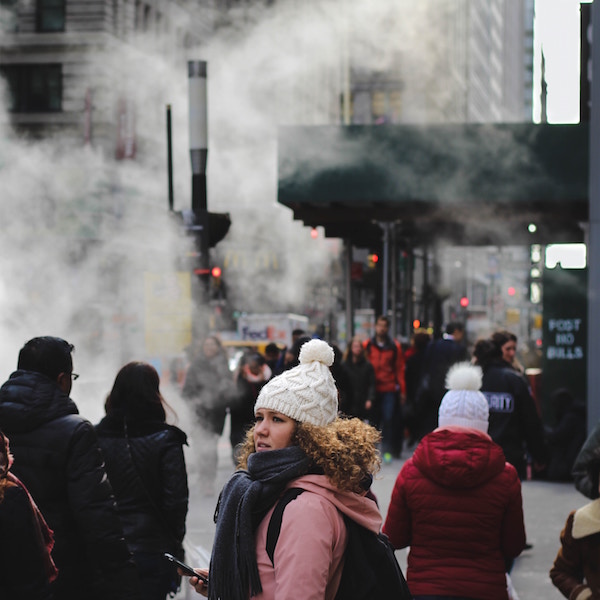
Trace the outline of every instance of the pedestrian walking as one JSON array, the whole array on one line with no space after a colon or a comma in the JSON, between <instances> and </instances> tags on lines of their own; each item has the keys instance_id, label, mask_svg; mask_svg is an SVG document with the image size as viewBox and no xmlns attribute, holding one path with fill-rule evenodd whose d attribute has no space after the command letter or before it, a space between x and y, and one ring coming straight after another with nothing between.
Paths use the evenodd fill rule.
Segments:
<instances>
[{"instance_id":1,"label":"pedestrian walking","mask_svg":"<svg viewBox=\"0 0 600 600\"><path fill-rule=\"evenodd\" d=\"M421 436L432 431L437 426L438 412L441 401L446 391L445 383L447 374L450 367L457 363L468 359L468 353L463 343L464 339L464 325L456 320L447 324L445 332L441 338L432 340L426 347L422 363L421 376L417 393L415 410L419 415L419 419L421 423Z\"/></svg>"},{"instance_id":2,"label":"pedestrian walking","mask_svg":"<svg viewBox=\"0 0 600 600\"><path fill-rule=\"evenodd\" d=\"M551 427L545 427L545 434L549 455L545 476L549 481L573 481L571 472L578 454L586 439L586 407L584 402L575 398L568 388L561 388L551 393L550 402L555 410L555 424Z\"/></svg>"},{"instance_id":3,"label":"pedestrian walking","mask_svg":"<svg viewBox=\"0 0 600 600\"><path fill-rule=\"evenodd\" d=\"M375 372L372 365L368 360L360 336L354 336L345 351L342 364L350 383L349 387L347 415L367 420L375 400Z\"/></svg>"},{"instance_id":4,"label":"pedestrian walking","mask_svg":"<svg viewBox=\"0 0 600 600\"><path fill-rule=\"evenodd\" d=\"M140 583L131 554L127 547L116 508L112 487L107 476L96 434L92 423L80 416L76 406L69 396L73 380L79 376L73 372L72 350L74 346L61 338L46 336L30 339L19 352L17 367L0 389L0 427L11 441L11 448L15 458L14 473L27 487L55 536L53 558L59 573L51 587L55 598L62 600L98 599L133 600L140 598Z\"/></svg>"},{"instance_id":5,"label":"pedestrian walking","mask_svg":"<svg viewBox=\"0 0 600 600\"><path fill-rule=\"evenodd\" d=\"M155 368L146 362L130 362L120 369L105 403L106 416L95 426L109 478L113 487L119 514L128 546L133 555L140 578L144 600L165 600L168 594L177 592L180 580L175 568L165 560L163 554L167 552L183 558L183 543L189 495L183 446L187 443L185 433L175 426L166 423L168 406L160 391L160 378Z\"/></svg>"},{"instance_id":6,"label":"pedestrian walking","mask_svg":"<svg viewBox=\"0 0 600 600\"><path fill-rule=\"evenodd\" d=\"M56 578L58 573L51 556L54 540L53 534L23 483L11 473L13 458L10 452L8 439L0 430L0 540L0 598L15 600L51 600L53 596L50 585Z\"/></svg>"},{"instance_id":7,"label":"pedestrian walking","mask_svg":"<svg viewBox=\"0 0 600 600\"><path fill-rule=\"evenodd\" d=\"M369 414L369 421L381 431L382 436L381 449L384 462L389 463L393 457L399 458L402 450L404 435L404 426L402 420L401 406L404 402L405 396L404 361L403 351L399 343L391 338L389 334L389 319L383 315L377 318L375 326L375 335L364 343L367 358L373 366L375 374L376 391L374 404Z\"/></svg>"},{"instance_id":8,"label":"pedestrian walking","mask_svg":"<svg viewBox=\"0 0 600 600\"><path fill-rule=\"evenodd\" d=\"M376 503L366 495L379 462L376 446L379 436L377 430L359 420L338 418L338 393L329 368L333 362L333 350L326 342L314 339L302 346L298 366L274 378L262 388L255 406L256 423L249 433L240 456L240 469L234 473L222 491L216 515L216 531L209 570L196 570L209 576L208 587L193 576L190 580L198 592L212 599L246 600L250 597L265 600L295 598L334 599L340 582L347 539L346 516L374 532L379 532L381 518ZM288 504L282 516L280 532L271 563L267 550L267 534L272 514L283 492L291 487L305 491Z\"/></svg>"},{"instance_id":9,"label":"pedestrian walking","mask_svg":"<svg viewBox=\"0 0 600 600\"><path fill-rule=\"evenodd\" d=\"M502 447L507 461L515 467L522 480L527 478L527 467L530 456L535 470L539 472L545 468L548 458L548 451L545 441L543 425L525 377L502 358L501 349L491 339L481 339L476 342L473 353L475 363L483 369L482 391L489 403L489 433L493 440Z\"/></svg>"},{"instance_id":10,"label":"pedestrian walking","mask_svg":"<svg viewBox=\"0 0 600 600\"><path fill-rule=\"evenodd\" d=\"M235 393L233 377L228 365L227 355L218 337L210 335L195 344L192 351L191 362L186 374L182 395L191 405L196 416L196 427L193 440L197 445L195 451L197 456L201 490L204 495L212 496L215 492L218 460L218 441L224 430L227 407Z\"/></svg>"},{"instance_id":11,"label":"pedestrian walking","mask_svg":"<svg viewBox=\"0 0 600 600\"><path fill-rule=\"evenodd\" d=\"M237 389L236 393L232 398L229 405L230 421L230 440L234 464L237 464L238 447L245 439L247 431L254 422L254 405L260 391L273 374L264 358L257 352L252 352L243 356L234 377Z\"/></svg>"},{"instance_id":12,"label":"pedestrian walking","mask_svg":"<svg viewBox=\"0 0 600 600\"><path fill-rule=\"evenodd\" d=\"M395 483L383 529L396 549L410 547L407 563L407 581L415 600L445 599L462 600L472 599L507 600L508 596L505 562L517 556L525 546L525 534L520 481L513 466L505 462L502 450L487 434L489 408L486 400L480 390L482 376L480 368L461 362L450 369L446 382L447 391L439 408L439 428L424 436L413 455L403 466Z\"/></svg>"},{"instance_id":13,"label":"pedestrian walking","mask_svg":"<svg viewBox=\"0 0 600 600\"><path fill-rule=\"evenodd\" d=\"M596 600L600 598L600 497L569 514L565 526L560 535L561 546L550 572L550 577L553 583L566 598L577 600ZM600 470L600 447L593 454L588 465L591 480L598 481Z\"/></svg>"}]
</instances>

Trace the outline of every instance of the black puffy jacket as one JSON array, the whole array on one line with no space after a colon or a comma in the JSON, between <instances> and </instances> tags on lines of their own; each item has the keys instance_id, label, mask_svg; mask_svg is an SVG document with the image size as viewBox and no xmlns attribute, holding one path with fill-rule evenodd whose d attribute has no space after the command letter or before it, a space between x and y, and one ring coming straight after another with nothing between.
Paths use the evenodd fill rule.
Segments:
<instances>
[{"instance_id":1,"label":"black puffy jacket","mask_svg":"<svg viewBox=\"0 0 600 600\"><path fill-rule=\"evenodd\" d=\"M111 486L107 477L96 434L91 423L79 415L76 405L51 379L40 373L18 370L0 387L0 427L10 440L11 451L16 459L12 471L26 485L56 537L52 555L60 574L53 585L54 596L63 600L99 599L104 600L131 600L140 598L138 575L123 536Z\"/></svg>"},{"instance_id":2,"label":"black puffy jacket","mask_svg":"<svg viewBox=\"0 0 600 600\"><path fill-rule=\"evenodd\" d=\"M186 435L178 428L159 421L145 421L127 424L127 438L122 420L108 415L95 427L106 464L106 469L115 493L119 513L129 548L134 552L163 552L178 553L185 534L185 524L188 507L188 489L186 468L182 445L186 443Z\"/></svg>"}]
</instances>

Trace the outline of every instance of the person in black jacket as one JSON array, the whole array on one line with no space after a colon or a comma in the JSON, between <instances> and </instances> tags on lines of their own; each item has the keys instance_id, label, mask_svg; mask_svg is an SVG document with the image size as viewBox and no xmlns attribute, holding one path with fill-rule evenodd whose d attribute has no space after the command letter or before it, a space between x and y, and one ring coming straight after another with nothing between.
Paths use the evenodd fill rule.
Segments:
<instances>
[{"instance_id":1,"label":"person in black jacket","mask_svg":"<svg viewBox=\"0 0 600 600\"><path fill-rule=\"evenodd\" d=\"M555 408L555 426L545 428L546 439L549 450L549 459L545 477L552 481L572 481L573 478L571 472L577 456L586 439L587 430L586 421L586 406L584 402L575 398L568 388L561 388L551 393L550 402Z\"/></svg>"},{"instance_id":2,"label":"person in black jacket","mask_svg":"<svg viewBox=\"0 0 600 600\"><path fill-rule=\"evenodd\" d=\"M366 353L360 336L354 336L345 351L342 364L345 371L350 382L346 407L341 407L342 411L349 416L353 416L366 420L370 413L375 399L375 374L373 366L367 359Z\"/></svg>"},{"instance_id":3,"label":"person in black jacket","mask_svg":"<svg viewBox=\"0 0 600 600\"><path fill-rule=\"evenodd\" d=\"M10 472L13 461L9 448L8 438L0 430L0 540L0 597L12 600L52 600L50 584L57 576L57 571L51 557L51 551L53 544L53 536L37 507L31 498L25 486Z\"/></svg>"},{"instance_id":4,"label":"person in black jacket","mask_svg":"<svg viewBox=\"0 0 600 600\"><path fill-rule=\"evenodd\" d=\"M105 403L106 415L96 427L109 478L113 487L119 513L128 545L133 554L140 577L144 600L165 600L168 593L177 591L179 580L175 568L165 560L163 554L167 552L181 558L189 495L183 445L187 443L186 434L178 428L166 423L166 403L159 389L160 379L154 367L144 362L131 362L122 367L115 379L113 387Z\"/></svg>"},{"instance_id":5,"label":"person in black jacket","mask_svg":"<svg viewBox=\"0 0 600 600\"><path fill-rule=\"evenodd\" d=\"M14 473L27 487L55 536L53 558L59 573L52 585L53 596L59 600L132 600L141 598L139 581L134 562L126 544L116 508L112 488L108 479L93 425L78 414L77 406L69 397L73 380L72 345L60 338L47 336L34 338L26 343L19 353L17 369L0 388L0 427L11 440L11 448L15 458Z\"/></svg>"},{"instance_id":6,"label":"person in black jacket","mask_svg":"<svg viewBox=\"0 0 600 600\"><path fill-rule=\"evenodd\" d=\"M522 481L527 475L527 464L529 455L532 459L536 470L541 471L546 465L548 454L545 441L543 425L525 377L502 358L501 350L491 339L481 339L476 342L473 353L476 364L483 369L483 380L481 390L488 400L489 408L489 434L496 443L502 447L507 461L515 467Z\"/></svg>"}]
</instances>

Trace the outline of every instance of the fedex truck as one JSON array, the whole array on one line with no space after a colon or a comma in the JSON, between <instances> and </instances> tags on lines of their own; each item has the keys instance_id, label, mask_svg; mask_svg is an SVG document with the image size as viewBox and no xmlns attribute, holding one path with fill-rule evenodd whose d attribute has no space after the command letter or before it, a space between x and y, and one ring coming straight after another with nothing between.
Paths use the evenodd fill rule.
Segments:
<instances>
[{"instance_id":1,"label":"fedex truck","mask_svg":"<svg viewBox=\"0 0 600 600\"><path fill-rule=\"evenodd\" d=\"M262 341L279 343L290 347L292 343L292 330L299 329L308 332L309 321L307 316L300 315L289 313L277 313L273 314L249 314L238 317L238 331L239 339L245 341Z\"/></svg>"}]
</instances>

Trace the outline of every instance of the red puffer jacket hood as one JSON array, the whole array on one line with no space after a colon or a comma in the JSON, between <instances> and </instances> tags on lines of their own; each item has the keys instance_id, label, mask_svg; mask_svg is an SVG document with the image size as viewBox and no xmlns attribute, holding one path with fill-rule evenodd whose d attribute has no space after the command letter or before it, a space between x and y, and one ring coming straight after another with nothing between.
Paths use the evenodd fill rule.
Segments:
<instances>
[{"instance_id":1,"label":"red puffer jacket hood","mask_svg":"<svg viewBox=\"0 0 600 600\"><path fill-rule=\"evenodd\" d=\"M416 467L428 478L439 485L449 488L458 488L463 489L477 487L490 480L503 471L505 463L505 458L501 447L490 442L490 438L485 434L471 429L438 429L424 437L415 450L413 456L413 461ZM464 448L469 448L468 453Z\"/></svg>"}]
</instances>

